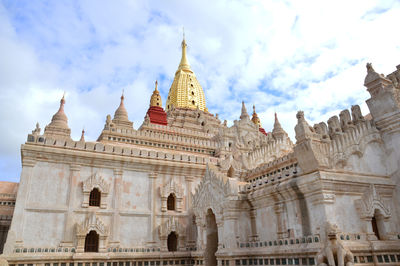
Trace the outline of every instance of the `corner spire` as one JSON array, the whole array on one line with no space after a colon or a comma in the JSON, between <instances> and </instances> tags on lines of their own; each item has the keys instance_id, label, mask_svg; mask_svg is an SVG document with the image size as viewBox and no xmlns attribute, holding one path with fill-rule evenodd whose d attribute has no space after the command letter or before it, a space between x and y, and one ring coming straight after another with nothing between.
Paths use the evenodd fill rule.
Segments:
<instances>
[{"instance_id":1,"label":"corner spire","mask_svg":"<svg viewBox=\"0 0 400 266\"><path fill-rule=\"evenodd\" d=\"M275 138L282 138L286 135L288 134L282 129L284 128L282 128L277 116L277 114L275 111L275 118L274 127L272 133Z\"/></svg>"},{"instance_id":2,"label":"corner spire","mask_svg":"<svg viewBox=\"0 0 400 266\"><path fill-rule=\"evenodd\" d=\"M129 120L127 111L124 105L124 89L120 98L121 100L119 107L117 109L114 114L113 123L119 126L131 128L133 127L133 123L130 121Z\"/></svg>"},{"instance_id":3,"label":"corner spire","mask_svg":"<svg viewBox=\"0 0 400 266\"><path fill-rule=\"evenodd\" d=\"M83 128L82 131L81 137L79 141L82 142L86 141L85 140L85 135L84 137L85 133L85 131Z\"/></svg>"},{"instance_id":4,"label":"corner spire","mask_svg":"<svg viewBox=\"0 0 400 266\"><path fill-rule=\"evenodd\" d=\"M240 119L244 119L245 118L249 119L249 115L248 115L244 101L242 101L242 106Z\"/></svg>"},{"instance_id":5,"label":"corner spire","mask_svg":"<svg viewBox=\"0 0 400 266\"><path fill-rule=\"evenodd\" d=\"M45 135L50 136L59 136L65 138L70 138L70 130L68 126L68 119L64 111L65 99L65 91L60 101L60 106L57 112L53 116L51 121L50 124L45 127Z\"/></svg>"}]
</instances>

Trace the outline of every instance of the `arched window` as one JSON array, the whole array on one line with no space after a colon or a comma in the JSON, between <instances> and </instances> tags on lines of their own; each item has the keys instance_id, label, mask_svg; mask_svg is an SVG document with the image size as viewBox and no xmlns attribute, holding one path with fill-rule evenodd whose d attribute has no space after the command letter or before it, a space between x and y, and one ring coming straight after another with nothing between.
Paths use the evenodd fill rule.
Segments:
<instances>
[{"instance_id":1,"label":"arched window","mask_svg":"<svg viewBox=\"0 0 400 266\"><path fill-rule=\"evenodd\" d=\"M173 210L177 209L175 207L175 195L171 193L168 197L167 200L167 210Z\"/></svg>"},{"instance_id":2,"label":"arched window","mask_svg":"<svg viewBox=\"0 0 400 266\"><path fill-rule=\"evenodd\" d=\"M100 207L101 196L101 192L96 188L95 188L90 192L89 201L89 206L96 206Z\"/></svg>"},{"instance_id":3,"label":"arched window","mask_svg":"<svg viewBox=\"0 0 400 266\"><path fill-rule=\"evenodd\" d=\"M89 232L90 233L86 235L85 242L85 246L84 251L87 252L98 252L99 239L99 235L96 233L97 232L93 230Z\"/></svg>"},{"instance_id":4,"label":"arched window","mask_svg":"<svg viewBox=\"0 0 400 266\"><path fill-rule=\"evenodd\" d=\"M175 232L171 232L168 236L167 245L168 243L168 251L173 252L173 251L177 251L177 236Z\"/></svg>"}]
</instances>

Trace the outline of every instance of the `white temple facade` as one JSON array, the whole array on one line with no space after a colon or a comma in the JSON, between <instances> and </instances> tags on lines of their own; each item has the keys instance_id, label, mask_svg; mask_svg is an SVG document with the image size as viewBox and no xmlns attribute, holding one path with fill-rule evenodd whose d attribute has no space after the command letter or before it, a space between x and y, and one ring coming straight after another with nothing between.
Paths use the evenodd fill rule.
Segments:
<instances>
[{"instance_id":1,"label":"white temple facade","mask_svg":"<svg viewBox=\"0 0 400 266\"><path fill-rule=\"evenodd\" d=\"M38 124L21 147L22 170L13 218L2 257L13 265L80 266L231 265L400 265L400 68L387 76L376 73L371 64L367 64L367 73L364 84L371 96L367 103L371 114L365 117L357 104L326 121L312 126L307 123L305 114L301 111L297 112L296 141L292 143L276 116L274 127L269 133L263 129L255 110L249 115L243 102L240 116L231 127L207 110L203 92L186 58L186 40L182 44L182 58L167 100L168 108L164 111L157 87L152 96L149 109L142 125L135 130L125 108L130 102L122 96L120 105L113 116L107 115L105 126L97 141L86 141L83 132L80 140L71 139L67 116L64 111L65 99L61 99L60 108L42 134Z\"/></svg>"}]
</instances>

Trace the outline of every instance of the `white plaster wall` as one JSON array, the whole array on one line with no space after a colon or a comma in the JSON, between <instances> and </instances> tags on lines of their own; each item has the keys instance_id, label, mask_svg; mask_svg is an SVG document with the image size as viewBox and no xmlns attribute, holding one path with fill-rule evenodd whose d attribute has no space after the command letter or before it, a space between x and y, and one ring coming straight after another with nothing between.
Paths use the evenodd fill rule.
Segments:
<instances>
[{"instance_id":1,"label":"white plaster wall","mask_svg":"<svg viewBox=\"0 0 400 266\"><path fill-rule=\"evenodd\" d=\"M337 194L335 202L327 213L328 219L334 223L338 225L339 230L346 233L353 233L366 232L365 223L361 220L357 211L355 207L354 202L358 197L347 195L343 195Z\"/></svg>"},{"instance_id":2,"label":"white plaster wall","mask_svg":"<svg viewBox=\"0 0 400 266\"><path fill-rule=\"evenodd\" d=\"M27 207L33 207L48 208L65 207L67 204L67 197L69 182L69 167L68 165L43 162L38 162L33 169L30 185L28 190L29 192L28 202Z\"/></svg>"},{"instance_id":3,"label":"white plaster wall","mask_svg":"<svg viewBox=\"0 0 400 266\"><path fill-rule=\"evenodd\" d=\"M63 213L57 213L35 212L25 211L24 221L23 238L25 247L57 247L61 240L63 232L63 226L65 221L65 217Z\"/></svg>"},{"instance_id":4,"label":"white plaster wall","mask_svg":"<svg viewBox=\"0 0 400 266\"><path fill-rule=\"evenodd\" d=\"M248 211L244 211L239 214L239 215L237 223L237 236L239 236L239 241L242 242L247 242L251 233L251 227L250 216Z\"/></svg>"},{"instance_id":5,"label":"white plaster wall","mask_svg":"<svg viewBox=\"0 0 400 266\"><path fill-rule=\"evenodd\" d=\"M149 185L149 180L148 173L142 172L124 171L122 176L120 200L121 204L121 210L128 211L150 211L151 193Z\"/></svg>"},{"instance_id":6,"label":"white plaster wall","mask_svg":"<svg viewBox=\"0 0 400 266\"><path fill-rule=\"evenodd\" d=\"M121 246L126 247L133 247L137 246L144 245L146 241L148 241L147 237L150 223L150 218L145 216L120 216L120 240Z\"/></svg>"},{"instance_id":7,"label":"white plaster wall","mask_svg":"<svg viewBox=\"0 0 400 266\"><path fill-rule=\"evenodd\" d=\"M263 241L272 240L277 238L276 230L277 228L277 219L274 210L272 206L268 206L263 208L257 209L257 218L256 223L259 236L260 240Z\"/></svg>"},{"instance_id":8,"label":"white plaster wall","mask_svg":"<svg viewBox=\"0 0 400 266\"><path fill-rule=\"evenodd\" d=\"M381 144L376 142L371 142L366 145L365 150L360 158L360 154L354 154L350 155L347 161L347 165L345 167L346 170L363 173L368 173L380 175L387 175L386 162L386 156Z\"/></svg>"}]
</instances>

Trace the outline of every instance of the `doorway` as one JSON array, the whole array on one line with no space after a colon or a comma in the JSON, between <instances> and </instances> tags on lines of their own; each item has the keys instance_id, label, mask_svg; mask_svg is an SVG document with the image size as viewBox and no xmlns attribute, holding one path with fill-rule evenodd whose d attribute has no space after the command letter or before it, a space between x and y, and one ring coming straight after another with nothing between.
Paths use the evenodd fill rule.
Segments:
<instances>
[{"instance_id":1,"label":"doorway","mask_svg":"<svg viewBox=\"0 0 400 266\"><path fill-rule=\"evenodd\" d=\"M218 228L216 222L215 216L212 210L208 208L206 219L207 228L206 231L207 234L205 255L206 265L211 266L216 266L217 264L217 260L215 254L217 252L218 248Z\"/></svg>"}]
</instances>

